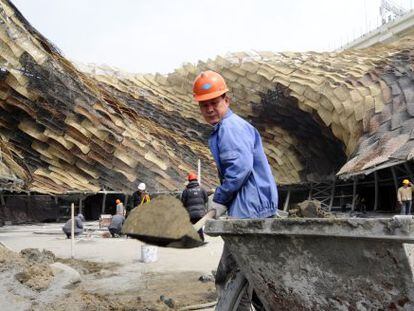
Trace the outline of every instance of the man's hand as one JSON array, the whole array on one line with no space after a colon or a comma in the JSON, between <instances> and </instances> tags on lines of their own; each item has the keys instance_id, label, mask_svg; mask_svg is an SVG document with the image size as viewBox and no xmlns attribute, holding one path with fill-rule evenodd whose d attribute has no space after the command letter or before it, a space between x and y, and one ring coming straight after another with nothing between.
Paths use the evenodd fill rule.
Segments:
<instances>
[{"instance_id":1,"label":"man's hand","mask_svg":"<svg viewBox=\"0 0 414 311\"><path fill-rule=\"evenodd\" d=\"M212 200L209 200L208 205L208 209L209 211L214 210L215 212L214 219L218 219L221 216L226 213L227 209L228 208L224 205L217 203Z\"/></svg>"}]
</instances>

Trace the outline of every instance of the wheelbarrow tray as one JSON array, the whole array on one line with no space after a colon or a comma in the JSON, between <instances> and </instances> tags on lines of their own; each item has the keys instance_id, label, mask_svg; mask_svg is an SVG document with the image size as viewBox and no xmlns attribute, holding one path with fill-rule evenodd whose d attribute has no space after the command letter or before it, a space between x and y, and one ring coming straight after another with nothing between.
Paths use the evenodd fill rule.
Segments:
<instances>
[{"instance_id":1,"label":"wheelbarrow tray","mask_svg":"<svg viewBox=\"0 0 414 311\"><path fill-rule=\"evenodd\" d=\"M210 235L222 237L243 272L267 310L318 310L403 309L414 309L413 261L414 221L408 217L403 219L381 218L315 219L311 218L303 219L218 220L206 222L205 232Z\"/></svg>"}]
</instances>

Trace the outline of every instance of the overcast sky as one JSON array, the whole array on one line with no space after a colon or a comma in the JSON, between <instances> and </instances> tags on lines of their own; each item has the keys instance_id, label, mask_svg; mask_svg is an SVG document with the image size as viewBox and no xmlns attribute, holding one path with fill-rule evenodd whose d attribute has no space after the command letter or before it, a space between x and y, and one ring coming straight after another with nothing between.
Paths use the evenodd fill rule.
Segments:
<instances>
[{"instance_id":1,"label":"overcast sky","mask_svg":"<svg viewBox=\"0 0 414 311\"><path fill-rule=\"evenodd\" d=\"M380 0L212 0L206 1L190 0L11 0L33 26L54 43L67 58L86 63L106 64L131 72L155 72L168 73L186 62L195 62L208 59L227 52L247 50L296 51L323 51L332 50L360 35L367 30L374 28L380 23L379 10ZM393 0L397 4L408 9L413 8L413 0Z\"/></svg>"}]
</instances>

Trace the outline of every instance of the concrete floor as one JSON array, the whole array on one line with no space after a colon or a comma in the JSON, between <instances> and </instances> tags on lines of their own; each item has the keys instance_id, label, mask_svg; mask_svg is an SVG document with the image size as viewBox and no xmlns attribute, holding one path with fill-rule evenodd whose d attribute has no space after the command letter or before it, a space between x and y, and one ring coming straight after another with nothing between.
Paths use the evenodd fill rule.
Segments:
<instances>
[{"instance_id":1,"label":"concrete floor","mask_svg":"<svg viewBox=\"0 0 414 311\"><path fill-rule=\"evenodd\" d=\"M158 247L158 261L153 263L141 263L141 242L128 238L102 238L101 236L105 229L99 231L97 222L88 222L84 225L87 233L76 239L75 246L75 259L79 259L97 262L119 264L118 268L111 272L107 272L97 277L85 277L82 282L81 288L91 292L110 295L116 291L120 292L139 291L148 291L148 282L152 282L156 288L157 280L152 278L148 279L148 275L164 275L160 281L161 289L166 278L175 278L183 272L193 273L196 278L200 275L209 274L216 269L222 252L223 242L221 238L206 237L207 244L201 247L192 249L179 249ZM0 227L0 243L17 252L25 248L34 248L51 250L56 256L63 258L71 258L71 242L61 231L62 223L49 223L47 224L25 225L17 225ZM5 305L0 302L0 310L26 310L30 303L30 299L23 300L20 305L8 303ZM179 294L176 289L180 284L173 282L174 286L169 289L173 298L175 293ZM215 310L213 308L203 310ZM213 283L210 287L214 287Z\"/></svg>"},{"instance_id":2,"label":"concrete floor","mask_svg":"<svg viewBox=\"0 0 414 311\"><path fill-rule=\"evenodd\" d=\"M191 271L199 271L205 273L211 273L211 271L216 269L222 252L223 242L221 238L206 237L207 244L198 248L190 249L158 248L158 261L154 263L144 263L140 262L141 254L141 247L142 243L136 240L128 238L103 238L99 236L101 232L89 231L92 235L88 238L86 233L81 238L76 238L75 247L75 258L99 262L112 262L124 265L134 264L135 268L146 272ZM0 227L0 242L13 250L18 252L22 249L27 248L32 248L47 249L53 252L56 256L64 258L70 258L71 252L71 241L65 237L61 229L63 224L57 223L47 223L49 224L25 225L17 225ZM97 229L97 222L87 222L85 225L87 234L88 230Z\"/></svg>"}]
</instances>

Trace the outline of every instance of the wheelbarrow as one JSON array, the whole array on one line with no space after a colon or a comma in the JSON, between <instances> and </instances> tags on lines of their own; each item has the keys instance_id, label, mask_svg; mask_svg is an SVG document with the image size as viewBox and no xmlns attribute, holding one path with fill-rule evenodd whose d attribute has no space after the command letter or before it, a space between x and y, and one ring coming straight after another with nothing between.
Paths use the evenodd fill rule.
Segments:
<instances>
[{"instance_id":1,"label":"wheelbarrow","mask_svg":"<svg viewBox=\"0 0 414 311\"><path fill-rule=\"evenodd\" d=\"M242 273L254 290L266 310L371 310L375 309L390 310L414 310L414 281L413 277L414 259L413 251L414 235L414 222L411 216L385 219L374 218L370 219L355 218L339 219L272 219L250 220L211 220L206 223L205 232L212 236L221 236L235 259ZM232 291L228 296L239 295L241 291L234 291L234 285ZM236 310L236 306L231 305L227 310ZM239 281L240 286L246 286L247 282Z\"/></svg>"}]
</instances>

